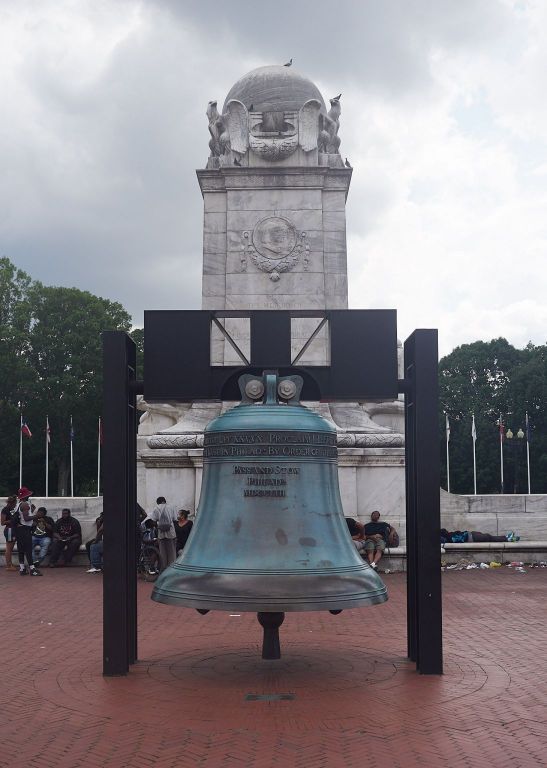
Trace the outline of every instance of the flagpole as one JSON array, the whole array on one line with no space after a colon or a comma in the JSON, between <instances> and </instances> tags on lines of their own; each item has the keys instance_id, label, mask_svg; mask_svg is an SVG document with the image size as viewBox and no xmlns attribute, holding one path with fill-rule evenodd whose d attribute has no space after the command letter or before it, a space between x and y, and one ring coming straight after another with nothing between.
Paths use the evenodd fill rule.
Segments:
<instances>
[{"instance_id":1,"label":"flagpole","mask_svg":"<svg viewBox=\"0 0 547 768\"><path fill-rule=\"evenodd\" d=\"M71 476L71 497L74 497L74 478L73 455L73 426L72 415L70 418L70 454Z\"/></svg>"},{"instance_id":2,"label":"flagpole","mask_svg":"<svg viewBox=\"0 0 547 768\"><path fill-rule=\"evenodd\" d=\"M23 434L22 432L23 422L22 413L22 409L20 409L20 442L19 473L19 488L22 488L22 476L23 478L22 469L22 449L23 443L22 438Z\"/></svg>"},{"instance_id":3,"label":"flagpole","mask_svg":"<svg viewBox=\"0 0 547 768\"><path fill-rule=\"evenodd\" d=\"M448 416L445 411L446 427L446 454L447 476L447 492L450 493L450 471L449 454L449 450L450 430Z\"/></svg>"},{"instance_id":4,"label":"flagpole","mask_svg":"<svg viewBox=\"0 0 547 768\"><path fill-rule=\"evenodd\" d=\"M476 470L476 433L475 418L473 413L472 422L472 427L473 449L473 459L474 481L474 495L478 494L477 493Z\"/></svg>"},{"instance_id":5,"label":"flagpole","mask_svg":"<svg viewBox=\"0 0 547 768\"><path fill-rule=\"evenodd\" d=\"M503 455L503 432L504 426L502 420L502 415L500 411L499 426L500 448L500 467L501 489L501 493L504 494L504 478Z\"/></svg>"},{"instance_id":6,"label":"flagpole","mask_svg":"<svg viewBox=\"0 0 547 768\"><path fill-rule=\"evenodd\" d=\"M45 495L47 499L49 495L48 490L48 462L49 440L49 424L48 417L46 414L46 438L45 469Z\"/></svg>"},{"instance_id":7,"label":"flagpole","mask_svg":"<svg viewBox=\"0 0 547 768\"><path fill-rule=\"evenodd\" d=\"M100 469L101 447L101 417L98 418L98 427L97 460L97 497L101 496L100 495Z\"/></svg>"},{"instance_id":8,"label":"flagpole","mask_svg":"<svg viewBox=\"0 0 547 768\"><path fill-rule=\"evenodd\" d=\"M526 441L527 463L527 468L528 490L528 494L531 495L530 467L530 463L529 442L530 432L528 412L526 412Z\"/></svg>"}]
</instances>

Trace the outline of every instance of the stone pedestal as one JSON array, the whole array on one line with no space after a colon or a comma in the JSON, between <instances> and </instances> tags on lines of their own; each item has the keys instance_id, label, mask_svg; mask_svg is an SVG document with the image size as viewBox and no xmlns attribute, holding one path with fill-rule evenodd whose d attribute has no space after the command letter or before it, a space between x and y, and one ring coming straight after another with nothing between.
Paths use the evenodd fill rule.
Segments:
<instances>
[{"instance_id":1,"label":"stone pedestal","mask_svg":"<svg viewBox=\"0 0 547 768\"><path fill-rule=\"evenodd\" d=\"M262 67L242 77L231 89L220 113L216 101L210 101L207 110L211 155L197 175L204 203L202 308L214 310L312 310L347 309L348 301L345 206L353 169L341 159L339 131L342 95L331 97L328 112L318 87L291 67ZM404 435L402 401L383 403L307 403L336 426L340 451L340 479L345 515L366 519L375 508L398 522L404 515ZM138 443L139 502L148 509L161 494L171 503L195 511L199 497L203 432L208 422L233 404L225 403L148 404L141 401L139 406L144 412ZM307 367L331 364L327 324L317 334L297 362ZM214 327L211 342L211 365L243 364L238 353L220 329ZM321 321L315 318L294 318L291 327L291 348L294 360ZM220 321L240 352L249 360L250 335L248 320L228 318Z\"/></svg>"}]
</instances>

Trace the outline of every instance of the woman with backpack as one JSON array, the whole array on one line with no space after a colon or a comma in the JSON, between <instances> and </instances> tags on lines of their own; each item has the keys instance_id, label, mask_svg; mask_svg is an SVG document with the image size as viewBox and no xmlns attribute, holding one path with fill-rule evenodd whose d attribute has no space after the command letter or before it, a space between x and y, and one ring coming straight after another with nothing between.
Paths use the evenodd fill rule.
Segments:
<instances>
[{"instance_id":1,"label":"woman with backpack","mask_svg":"<svg viewBox=\"0 0 547 768\"><path fill-rule=\"evenodd\" d=\"M1 512L1 523L4 527L4 535L6 543L5 556L5 568L9 571L15 571L18 569L13 565L12 558L13 550L15 546L15 527L13 519L13 512L17 505L17 497L13 495L6 498L6 504Z\"/></svg>"},{"instance_id":2,"label":"woman with backpack","mask_svg":"<svg viewBox=\"0 0 547 768\"><path fill-rule=\"evenodd\" d=\"M19 490L17 497L19 502L13 513L13 517L16 527L16 535L19 563L19 569L20 575L24 575L39 576L43 575L36 568L34 564L32 540L32 528L35 521L32 505L30 499L33 492L24 487ZM28 570L25 565L25 556L28 564L29 568Z\"/></svg>"}]
</instances>

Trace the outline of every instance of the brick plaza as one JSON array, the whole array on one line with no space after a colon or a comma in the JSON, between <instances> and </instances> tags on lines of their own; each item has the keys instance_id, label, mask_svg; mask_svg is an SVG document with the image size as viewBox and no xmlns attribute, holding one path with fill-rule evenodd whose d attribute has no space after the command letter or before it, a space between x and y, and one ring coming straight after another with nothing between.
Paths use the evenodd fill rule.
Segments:
<instances>
[{"instance_id":1,"label":"brick plaza","mask_svg":"<svg viewBox=\"0 0 547 768\"><path fill-rule=\"evenodd\" d=\"M508 568L443 573L445 673L442 677L419 676L406 658L405 574L384 575L391 599L384 605L344 612L337 617L326 613L288 614L281 630L282 660L265 662L260 659L261 630L254 614L235 616L212 612L203 617L191 610L159 605L149 600L152 584L139 582L139 660L126 678L102 678L102 578L78 567L45 571L42 579L1 572L4 746L0 753L0 766L15 768L161 767L236 768L360 768L364 766L497 766L544 766L547 761L547 667L545 657L547 569L529 569L525 575ZM278 694L292 695L276 701Z\"/></svg>"}]
</instances>

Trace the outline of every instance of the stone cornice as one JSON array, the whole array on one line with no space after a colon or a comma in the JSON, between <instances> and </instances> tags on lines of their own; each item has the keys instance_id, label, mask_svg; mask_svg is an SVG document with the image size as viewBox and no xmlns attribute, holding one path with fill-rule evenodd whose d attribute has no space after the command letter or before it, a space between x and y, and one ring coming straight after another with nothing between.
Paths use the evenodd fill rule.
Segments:
<instances>
[{"instance_id":1,"label":"stone cornice","mask_svg":"<svg viewBox=\"0 0 547 768\"><path fill-rule=\"evenodd\" d=\"M322 189L334 191L338 190L347 192L351 181L352 170L347 168L311 167L294 167L259 167L251 168L223 167L219 169L197 169L196 173L202 194L206 192L224 192L228 190L295 188Z\"/></svg>"}]
</instances>

